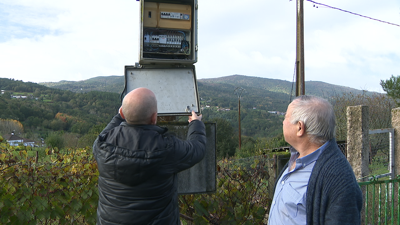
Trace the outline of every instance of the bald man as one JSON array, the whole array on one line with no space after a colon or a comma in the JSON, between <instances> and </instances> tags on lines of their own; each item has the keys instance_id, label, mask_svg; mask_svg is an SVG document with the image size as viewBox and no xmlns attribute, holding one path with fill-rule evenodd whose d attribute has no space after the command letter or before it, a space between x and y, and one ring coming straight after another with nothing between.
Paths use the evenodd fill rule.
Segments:
<instances>
[{"instance_id":1,"label":"bald man","mask_svg":"<svg viewBox=\"0 0 400 225\"><path fill-rule=\"evenodd\" d=\"M93 152L98 165L99 175L98 185L99 193L99 199L97 213L97 225L134 224L179 224L179 213L177 187L177 173L191 167L203 159L206 147L205 125L201 122L202 116L192 112L192 116L189 116L189 128L186 142L167 133L167 129L157 126L157 101L153 92L145 88L137 88L126 95L119 112L99 135L93 146Z\"/></svg>"}]
</instances>

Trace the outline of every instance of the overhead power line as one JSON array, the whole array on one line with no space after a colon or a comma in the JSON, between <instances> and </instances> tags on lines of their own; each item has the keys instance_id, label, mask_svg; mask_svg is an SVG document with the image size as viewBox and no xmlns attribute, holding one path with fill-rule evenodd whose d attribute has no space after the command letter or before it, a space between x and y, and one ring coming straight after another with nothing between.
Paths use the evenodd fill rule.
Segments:
<instances>
[{"instance_id":1,"label":"overhead power line","mask_svg":"<svg viewBox=\"0 0 400 225\"><path fill-rule=\"evenodd\" d=\"M373 18L359 14L349 11L334 7L324 4L316 2L312 0L305 0L311 2L318 5L324 6L329 8L338 10L344 12L348 13L362 17L373 20L384 23L391 25L397 26L400 27L400 25L388 22Z\"/></svg>"}]
</instances>

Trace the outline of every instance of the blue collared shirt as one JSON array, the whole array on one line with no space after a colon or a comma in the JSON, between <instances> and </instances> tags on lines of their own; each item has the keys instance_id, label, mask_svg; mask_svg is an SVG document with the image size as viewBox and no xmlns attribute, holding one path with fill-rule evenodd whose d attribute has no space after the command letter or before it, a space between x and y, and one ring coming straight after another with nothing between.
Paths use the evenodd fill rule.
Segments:
<instances>
[{"instance_id":1,"label":"blue collared shirt","mask_svg":"<svg viewBox=\"0 0 400 225\"><path fill-rule=\"evenodd\" d=\"M291 155L288 166L277 183L276 188L270 210L268 224L271 225L277 225L302 224L306 224L306 193L309 179L315 163L319 156L327 146L329 141L312 153L301 158L298 158L299 154L296 150L292 149L291 151ZM291 171L289 171L295 160L297 166Z\"/></svg>"}]
</instances>

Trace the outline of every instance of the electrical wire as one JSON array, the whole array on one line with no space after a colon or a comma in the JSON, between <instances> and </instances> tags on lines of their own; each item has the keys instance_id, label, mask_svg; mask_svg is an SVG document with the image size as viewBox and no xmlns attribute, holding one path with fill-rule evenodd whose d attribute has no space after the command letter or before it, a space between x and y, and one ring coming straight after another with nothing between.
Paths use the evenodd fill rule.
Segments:
<instances>
[{"instance_id":1,"label":"electrical wire","mask_svg":"<svg viewBox=\"0 0 400 225\"><path fill-rule=\"evenodd\" d=\"M293 92L293 88L295 81L296 67L296 60L294 66L294 70L292 84L290 95L289 105L291 103L292 99Z\"/></svg>"},{"instance_id":2,"label":"electrical wire","mask_svg":"<svg viewBox=\"0 0 400 225\"><path fill-rule=\"evenodd\" d=\"M186 33L182 31L177 31L178 33L182 33L184 37L185 42L186 40Z\"/></svg>"},{"instance_id":3,"label":"electrical wire","mask_svg":"<svg viewBox=\"0 0 400 225\"><path fill-rule=\"evenodd\" d=\"M344 12L348 13L362 17L373 20L384 23L391 25L397 26L400 27L400 25L389 22L384 21L377 19L366 16L360 14L345 10L335 7L330 6L325 4L319 3L312 0L305 0L311 2L318 5L324 6L328 8L334 9Z\"/></svg>"}]
</instances>

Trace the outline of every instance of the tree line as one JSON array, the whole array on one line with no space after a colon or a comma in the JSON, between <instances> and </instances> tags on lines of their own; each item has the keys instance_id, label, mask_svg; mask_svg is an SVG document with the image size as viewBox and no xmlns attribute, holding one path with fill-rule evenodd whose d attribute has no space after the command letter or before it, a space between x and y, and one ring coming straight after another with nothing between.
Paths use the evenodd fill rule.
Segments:
<instances>
[{"instance_id":1,"label":"tree line","mask_svg":"<svg viewBox=\"0 0 400 225\"><path fill-rule=\"evenodd\" d=\"M77 93L50 88L30 82L15 81L10 79L0 79L0 88L5 91L0 97L0 118L4 120L13 120L18 121L23 125L26 138L36 139L43 138L47 138L50 134L55 132L64 133L73 133L82 136L88 133L91 128L97 125L104 125L116 114L120 104L120 96L115 93L97 91L86 93ZM21 94L27 96L27 98L13 98L12 96L16 94L16 89ZM11 133L12 129L8 131L2 131L2 134L7 133Z\"/></svg>"},{"instance_id":2,"label":"tree line","mask_svg":"<svg viewBox=\"0 0 400 225\"><path fill-rule=\"evenodd\" d=\"M57 143L64 139L64 145L79 146L83 147L92 143L98 134L117 111L120 106L120 95L116 93L93 91L86 93L80 93L50 88L38 84L7 79L0 79L0 89L6 92L0 96L0 119L18 121L23 125L25 137L30 139L49 138L50 142ZM269 110L285 112L290 100L289 94L279 93L266 94L260 90L248 88L241 101L241 117L242 149L238 150L238 98L233 94L234 87L229 84L206 84L199 83L199 92L202 107L211 106L202 110L204 121L217 122L217 154L218 158L237 156L249 156L257 154L262 154L264 150L282 146L287 144L284 140L282 133L282 125L283 116L269 113ZM322 97L329 99L334 106L337 119L337 140L344 140L346 136L346 115L345 111L347 106L361 104L370 106L371 128L385 128L390 126L390 110L397 105L394 101L397 97L389 89L385 90L384 83L390 82L395 84L400 82L397 77L393 77L387 81L381 81L381 85L388 94L364 94L340 93ZM11 97L15 92L29 96L25 99L16 99ZM228 108L228 111L217 111L222 108ZM400 85L398 83L396 88L400 89ZM397 85L391 85L392 89ZM400 99L399 94L396 99Z\"/></svg>"},{"instance_id":3,"label":"tree line","mask_svg":"<svg viewBox=\"0 0 400 225\"><path fill-rule=\"evenodd\" d=\"M116 93L93 91L86 93L80 93L50 88L33 83L27 82L17 81L10 79L0 79L0 88L6 92L0 96L0 118L18 121L23 125L25 137L36 140L43 138L54 145L61 147L68 145L84 147L90 144L102 129L116 113L121 104L120 99L120 95ZM242 107L242 135L245 137L251 137L255 139L259 137L272 137L281 133L281 125L282 117L270 114L265 110L253 110L253 103L244 103ZM234 155L237 147L237 130L238 126L237 107L235 110L235 98L229 101L232 107L232 111L220 112L215 108L203 111L204 117L209 121L218 121L221 132L226 135L218 135L220 140L221 150L221 156L230 156ZM204 105L210 103L217 105L223 105L224 99L217 96L208 102L204 101ZM27 99L20 99L12 98L18 89L19 94L26 95ZM202 90L204 97L211 96L212 91ZM11 132L11 131L3 131L0 135ZM85 138L87 141L80 141Z\"/></svg>"}]
</instances>

